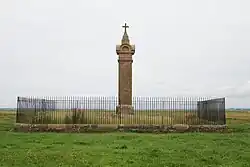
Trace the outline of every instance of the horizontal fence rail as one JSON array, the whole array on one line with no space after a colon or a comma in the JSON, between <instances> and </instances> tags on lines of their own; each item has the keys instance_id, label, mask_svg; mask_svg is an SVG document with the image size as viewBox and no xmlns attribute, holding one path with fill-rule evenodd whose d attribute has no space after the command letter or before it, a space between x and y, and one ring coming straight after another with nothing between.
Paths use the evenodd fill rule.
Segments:
<instances>
[{"instance_id":1,"label":"horizontal fence rail","mask_svg":"<svg viewBox=\"0 0 250 167\"><path fill-rule=\"evenodd\" d=\"M178 124L201 125L208 125L212 124L217 125L222 125L226 124L225 113L225 98L212 99L206 98L187 98L141 97L133 97L132 102L132 113L128 114L122 112L118 113L117 111L118 101L118 97L44 97L40 98L34 97L17 97L17 110L16 123L34 124L127 124L150 125L171 125Z\"/></svg>"}]
</instances>

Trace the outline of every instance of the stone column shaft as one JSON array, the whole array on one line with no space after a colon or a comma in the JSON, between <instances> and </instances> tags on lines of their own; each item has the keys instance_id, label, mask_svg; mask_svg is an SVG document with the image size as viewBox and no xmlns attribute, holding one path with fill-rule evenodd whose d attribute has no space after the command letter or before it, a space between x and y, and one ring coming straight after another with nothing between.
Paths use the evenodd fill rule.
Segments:
<instances>
[{"instance_id":1,"label":"stone column shaft","mask_svg":"<svg viewBox=\"0 0 250 167\"><path fill-rule=\"evenodd\" d=\"M132 62L134 61L130 60L118 60L119 62L119 90L118 88L119 94L119 105L123 104L128 105L132 105Z\"/></svg>"}]
</instances>

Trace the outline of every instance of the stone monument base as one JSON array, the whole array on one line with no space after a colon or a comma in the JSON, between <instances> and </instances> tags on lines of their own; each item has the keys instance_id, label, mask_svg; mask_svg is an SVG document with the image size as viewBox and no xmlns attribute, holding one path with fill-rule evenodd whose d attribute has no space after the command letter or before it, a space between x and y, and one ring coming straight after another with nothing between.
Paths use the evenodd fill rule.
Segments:
<instances>
[{"instance_id":1,"label":"stone monument base","mask_svg":"<svg viewBox=\"0 0 250 167\"><path fill-rule=\"evenodd\" d=\"M116 106L116 114L134 114L134 109L132 105L120 105Z\"/></svg>"}]
</instances>

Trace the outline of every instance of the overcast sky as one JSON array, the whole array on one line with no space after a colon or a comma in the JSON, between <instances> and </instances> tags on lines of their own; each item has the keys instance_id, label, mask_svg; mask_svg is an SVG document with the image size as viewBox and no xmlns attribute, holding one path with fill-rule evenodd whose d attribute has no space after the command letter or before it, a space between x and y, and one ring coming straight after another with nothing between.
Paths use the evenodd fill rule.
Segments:
<instances>
[{"instance_id":1,"label":"overcast sky","mask_svg":"<svg viewBox=\"0 0 250 167\"><path fill-rule=\"evenodd\" d=\"M1 0L0 5L0 107L16 107L16 96L81 96L88 95L113 96L117 95L118 65L115 46L120 43L123 32L122 26L126 21L130 27L128 33L132 44L136 46L133 67L133 96L213 96L226 97L226 107L250 107L250 0L180 0L176 1L164 0L93 0L89 1L77 0Z\"/></svg>"}]
</instances>

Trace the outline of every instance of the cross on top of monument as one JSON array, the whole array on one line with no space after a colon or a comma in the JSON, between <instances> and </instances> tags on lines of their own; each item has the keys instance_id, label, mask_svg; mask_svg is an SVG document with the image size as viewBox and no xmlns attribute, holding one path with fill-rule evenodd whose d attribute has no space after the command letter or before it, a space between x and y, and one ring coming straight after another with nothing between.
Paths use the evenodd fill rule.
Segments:
<instances>
[{"instance_id":1,"label":"cross on top of monument","mask_svg":"<svg viewBox=\"0 0 250 167\"><path fill-rule=\"evenodd\" d=\"M127 32L127 28L129 28L129 26L127 24L126 22L124 26L121 26L125 29L124 34L122 40L123 45L124 43L128 43L129 45L129 38Z\"/></svg>"},{"instance_id":2,"label":"cross on top of monument","mask_svg":"<svg viewBox=\"0 0 250 167\"><path fill-rule=\"evenodd\" d=\"M127 24L126 22L124 26L122 26L125 30L126 33L126 29L130 27L127 25Z\"/></svg>"}]
</instances>

